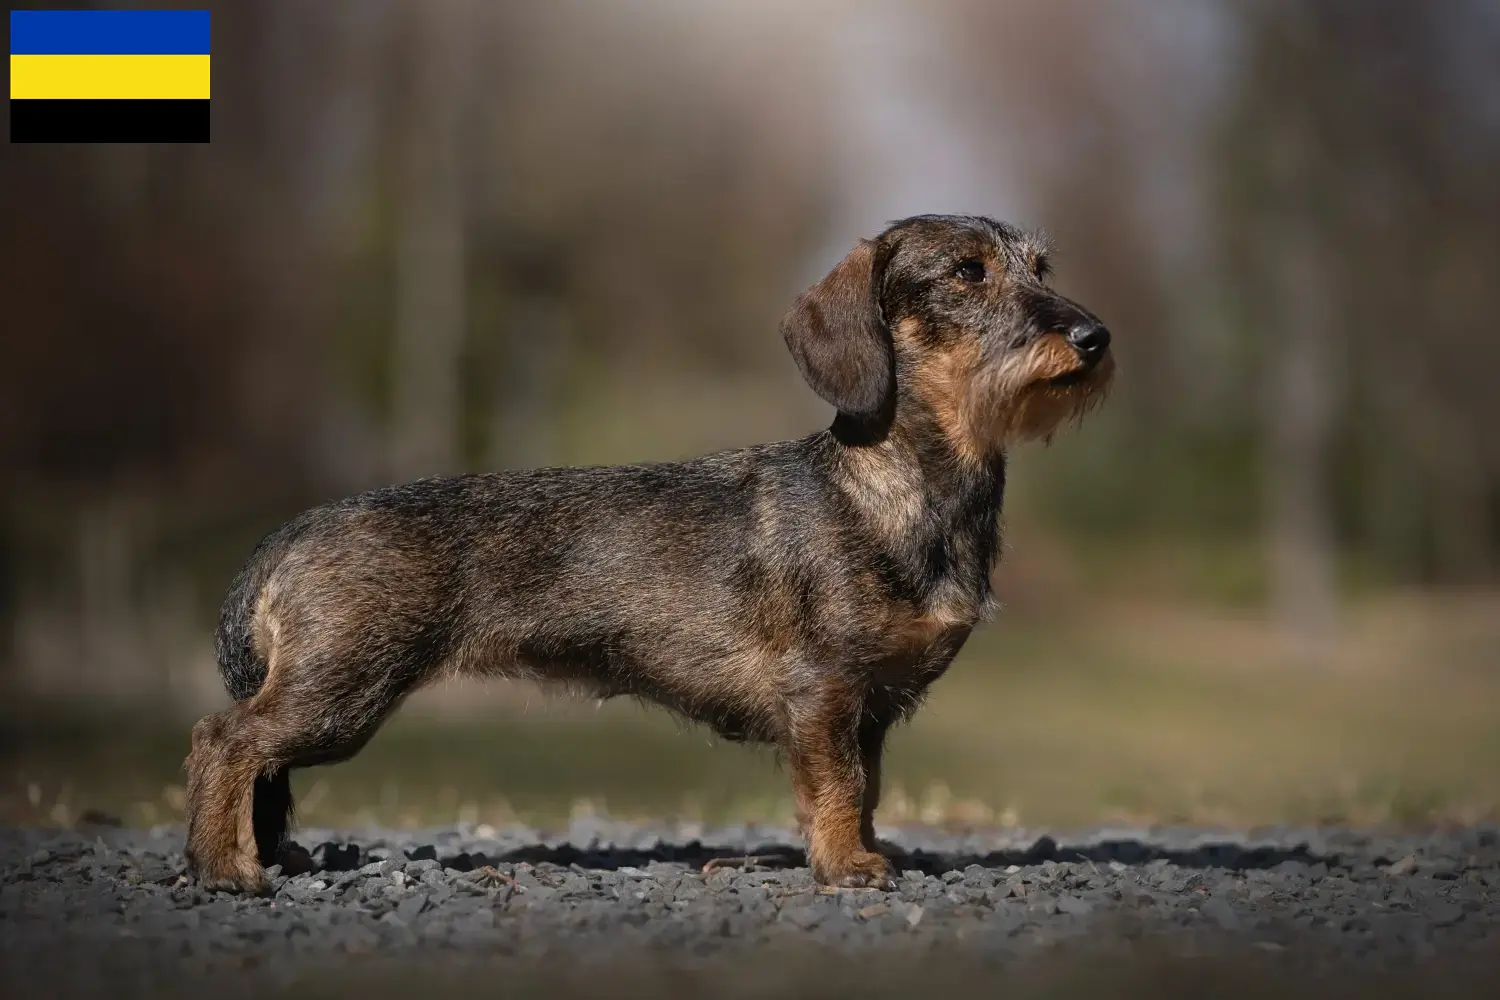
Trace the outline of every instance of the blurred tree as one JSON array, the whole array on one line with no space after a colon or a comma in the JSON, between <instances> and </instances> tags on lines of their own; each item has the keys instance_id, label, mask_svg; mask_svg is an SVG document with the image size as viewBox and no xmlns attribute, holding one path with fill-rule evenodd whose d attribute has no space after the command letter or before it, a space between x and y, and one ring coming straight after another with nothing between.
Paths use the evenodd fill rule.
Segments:
<instances>
[{"instance_id":1,"label":"blurred tree","mask_svg":"<svg viewBox=\"0 0 1500 1000\"><path fill-rule=\"evenodd\" d=\"M1500 172L1496 121L1485 122L1484 87L1495 85L1496 68L1478 39L1500 44L1500 17L1476 4L1443 6L1391 0L1362 4L1249 0L1242 4L1243 58L1236 102L1221 133L1221 231L1230 247L1225 277L1263 342L1271 390L1268 396L1272 552L1281 606L1305 627L1325 616L1335 510L1344 544L1382 561L1403 578L1473 581L1493 573L1500 559L1494 531L1500 488L1500 463L1485 427L1496 417L1494 394L1477 390L1475 374L1500 361L1487 319L1500 304L1500 289L1471 277L1498 262L1496 186L1478 177Z\"/></svg>"},{"instance_id":2,"label":"blurred tree","mask_svg":"<svg viewBox=\"0 0 1500 1000\"><path fill-rule=\"evenodd\" d=\"M1225 277L1258 345L1264 391L1267 564L1272 608L1291 635L1310 640L1326 639L1335 627L1337 562L1331 479L1336 414L1341 412L1348 358L1341 356L1345 300L1329 248L1338 180L1321 125L1329 92L1315 78L1323 65L1318 55L1331 42L1317 4L1256 2L1246 8L1244 67L1236 100L1224 122L1221 175L1228 180L1220 204L1220 233L1228 245Z\"/></svg>"},{"instance_id":3,"label":"blurred tree","mask_svg":"<svg viewBox=\"0 0 1500 1000\"><path fill-rule=\"evenodd\" d=\"M400 117L401 139L395 298L391 475L399 481L456 470L459 466L462 404L460 366L464 345L466 288L462 161L464 155L461 117L469 95L473 16L469 0L435 0L403 9L410 63L410 96Z\"/></svg>"}]
</instances>

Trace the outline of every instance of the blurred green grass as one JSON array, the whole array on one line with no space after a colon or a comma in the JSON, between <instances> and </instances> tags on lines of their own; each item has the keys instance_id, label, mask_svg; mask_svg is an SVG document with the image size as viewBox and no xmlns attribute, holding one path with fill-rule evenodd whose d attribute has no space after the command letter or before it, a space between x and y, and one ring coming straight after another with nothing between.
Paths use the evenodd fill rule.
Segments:
<instances>
[{"instance_id":1,"label":"blurred green grass","mask_svg":"<svg viewBox=\"0 0 1500 1000\"><path fill-rule=\"evenodd\" d=\"M1342 823L1404 827L1500 818L1500 668L1493 601L1448 599L1438 605L1380 602L1351 613L1344 642L1314 662L1289 653L1254 619L1123 606L1093 612L1086 623L1006 613L975 636L913 723L896 730L888 753L882 823L1060 826L1113 822L1234 826ZM526 822L553 828L581 809L623 817L791 821L790 785L771 751L716 742L707 731L629 702L591 703L552 700L533 690L503 687L483 693L465 687L421 693L351 762L296 773L301 822L319 826ZM11 706L4 714L0 821L71 824L91 809L134 826L179 821L189 720L119 710L63 711L57 706Z\"/></svg>"}]
</instances>

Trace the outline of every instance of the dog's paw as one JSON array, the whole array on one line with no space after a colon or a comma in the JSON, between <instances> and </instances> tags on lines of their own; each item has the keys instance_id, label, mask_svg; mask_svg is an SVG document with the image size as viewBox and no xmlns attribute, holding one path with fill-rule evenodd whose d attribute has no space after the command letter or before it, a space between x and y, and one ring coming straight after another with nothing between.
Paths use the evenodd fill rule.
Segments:
<instances>
[{"instance_id":1,"label":"dog's paw","mask_svg":"<svg viewBox=\"0 0 1500 1000\"><path fill-rule=\"evenodd\" d=\"M198 862L195 867L200 886L207 891L222 891L252 895L263 895L268 891L269 885L265 872L256 859L245 857L235 857L208 863Z\"/></svg>"},{"instance_id":2,"label":"dog's paw","mask_svg":"<svg viewBox=\"0 0 1500 1000\"><path fill-rule=\"evenodd\" d=\"M874 852L862 851L827 863L814 872L817 880L823 884L839 888L893 890L895 886L892 869L886 858Z\"/></svg>"}]
</instances>

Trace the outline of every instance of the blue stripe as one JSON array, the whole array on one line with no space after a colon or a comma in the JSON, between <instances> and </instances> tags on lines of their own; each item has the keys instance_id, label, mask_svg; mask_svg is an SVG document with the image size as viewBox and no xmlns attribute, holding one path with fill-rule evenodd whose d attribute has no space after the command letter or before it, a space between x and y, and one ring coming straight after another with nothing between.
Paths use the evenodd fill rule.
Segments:
<instances>
[{"instance_id":1,"label":"blue stripe","mask_svg":"<svg viewBox=\"0 0 1500 1000\"><path fill-rule=\"evenodd\" d=\"M10 53L14 55L82 55L105 54L142 55L210 54L210 12L206 10L71 10L49 11L20 10L10 12Z\"/></svg>"}]
</instances>

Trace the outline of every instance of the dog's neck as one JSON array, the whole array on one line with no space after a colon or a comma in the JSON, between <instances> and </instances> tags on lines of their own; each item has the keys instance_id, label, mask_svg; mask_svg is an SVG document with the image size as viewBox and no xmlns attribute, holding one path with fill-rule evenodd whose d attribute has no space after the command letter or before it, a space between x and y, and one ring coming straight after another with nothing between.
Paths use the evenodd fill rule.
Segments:
<instances>
[{"instance_id":1,"label":"dog's neck","mask_svg":"<svg viewBox=\"0 0 1500 1000\"><path fill-rule=\"evenodd\" d=\"M893 419L879 430L838 417L828 433L838 448L840 484L882 545L914 598L927 605L953 607L962 617L966 606L976 618L989 611L991 572L1000 555L999 524L1005 479L1005 456L1000 451L981 463L966 459L946 438L937 419L915 406L898 406Z\"/></svg>"}]
</instances>

